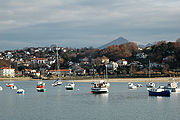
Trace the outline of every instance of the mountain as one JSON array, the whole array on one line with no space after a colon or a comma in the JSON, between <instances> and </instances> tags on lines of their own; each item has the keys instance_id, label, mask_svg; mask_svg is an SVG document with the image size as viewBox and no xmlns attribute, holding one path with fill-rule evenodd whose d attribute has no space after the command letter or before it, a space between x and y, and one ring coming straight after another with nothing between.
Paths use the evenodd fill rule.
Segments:
<instances>
[{"instance_id":1,"label":"mountain","mask_svg":"<svg viewBox=\"0 0 180 120\"><path fill-rule=\"evenodd\" d=\"M145 45L141 45L143 44L138 45L138 47L143 48L150 47L154 44L148 43Z\"/></svg>"},{"instance_id":2,"label":"mountain","mask_svg":"<svg viewBox=\"0 0 180 120\"><path fill-rule=\"evenodd\" d=\"M122 37L120 37L106 44L101 46L100 48L99 46L99 49L103 49L109 47L107 46L118 45L124 44L130 42L128 40Z\"/></svg>"}]
</instances>

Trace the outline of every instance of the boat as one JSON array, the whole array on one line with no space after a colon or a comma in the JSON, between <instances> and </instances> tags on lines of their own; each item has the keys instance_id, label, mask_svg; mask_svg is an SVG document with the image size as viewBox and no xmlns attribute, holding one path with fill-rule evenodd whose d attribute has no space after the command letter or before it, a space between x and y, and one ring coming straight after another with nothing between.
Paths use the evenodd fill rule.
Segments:
<instances>
[{"instance_id":1,"label":"boat","mask_svg":"<svg viewBox=\"0 0 180 120\"><path fill-rule=\"evenodd\" d=\"M59 81L59 76L58 78L56 81L55 80L53 84L52 82L52 86L56 87L54 86L58 86L62 85L62 81Z\"/></svg>"},{"instance_id":2,"label":"boat","mask_svg":"<svg viewBox=\"0 0 180 120\"><path fill-rule=\"evenodd\" d=\"M149 90L155 88L155 83L151 82L146 85L148 91Z\"/></svg>"},{"instance_id":3,"label":"boat","mask_svg":"<svg viewBox=\"0 0 180 120\"><path fill-rule=\"evenodd\" d=\"M0 91L4 90L3 89L1 85L0 87Z\"/></svg>"},{"instance_id":4,"label":"boat","mask_svg":"<svg viewBox=\"0 0 180 120\"><path fill-rule=\"evenodd\" d=\"M149 90L148 89L149 95L150 96L170 96L171 92L170 90L159 88L153 88Z\"/></svg>"},{"instance_id":5,"label":"boat","mask_svg":"<svg viewBox=\"0 0 180 120\"><path fill-rule=\"evenodd\" d=\"M41 81L39 81L36 89L37 89L38 92L45 92L46 90L44 87L45 85L46 84Z\"/></svg>"},{"instance_id":6,"label":"boat","mask_svg":"<svg viewBox=\"0 0 180 120\"><path fill-rule=\"evenodd\" d=\"M53 84L52 82L52 86L55 86L53 87L58 86L62 85L62 82L59 77L58 70L60 72L59 64L58 53L58 48L56 48L56 67L57 77L58 75L56 82L55 80ZM60 76L61 76L61 75L60 74Z\"/></svg>"},{"instance_id":7,"label":"boat","mask_svg":"<svg viewBox=\"0 0 180 120\"><path fill-rule=\"evenodd\" d=\"M18 89L17 92L17 94L24 94L24 90L22 89Z\"/></svg>"},{"instance_id":8,"label":"boat","mask_svg":"<svg viewBox=\"0 0 180 120\"><path fill-rule=\"evenodd\" d=\"M138 87L133 84L134 83L129 82L128 84L128 88L131 89L136 89Z\"/></svg>"},{"instance_id":9,"label":"boat","mask_svg":"<svg viewBox=\"0 0 180 120\"><path fill-rule=\"evenodd\" d=\"M69 82L67 86L65 86L66 90L74 90L75 85L74 82L71 82L70 84Z\"/></svg>"},{"instance_id":10,"label":"boat","mask_svg":"<svg viewBox=\"0 0 180 120\"><path fill-rule=\"evenodd\" d=\"M97 82L92 82L91 85L91 93L95 94L108 93L109 92L105 82L103 81L99 81Z\"/></svg>"},{"instance_id":11,"label":"boat","mask_svg":"<svg viewBox=\"0 0 180 120\"><path fill-rule=\"evenodd\" d=\"M107 81L109 81L108 77L107 68L107 64L106 66L106 81L103 81L106 87L109 88L110 88L110 83Z\"/></svg>"},{"instance_id":12,"label":"boat","mask_svg":"<svg viewBox=\"0 0 180 120\"><path fill-rule=\"evenodd\" d=\"M17 86L14 85L9 88L16 90L17 90Z\"/></svg>"},{"instance_id":13,"label":"boat","mask_svg":"<svg viewBox=\"0 0 180 120\"><path fill-rule=\"evenodd\" d=\"M7 83L6 85L7 87L11 87L14 86L14 83Z\"/></svg>"},{"instance_id":14,"label":"boat","mask_svg":"<svg viewBox=\"0 0 180 120\"><path fill-rule=\"evenodd\" d=\"M180 90L179 89L177 85L179 83L175 82L174 78L170 79L174 82L168 82L167 86L165 86L165 89L168 89L172 91L170 92L176 92L176 90Z\"/></svg>"},{"instance_id":15,"label":"boat","mask_svg":"<svg viewBox=\"0 0 180 120\"><path fill-rule=\"evenodd\" d=\"M135 86L139 87L143 87L143 85L142 84L138 84Z\"/></svg>"}]
</instances>

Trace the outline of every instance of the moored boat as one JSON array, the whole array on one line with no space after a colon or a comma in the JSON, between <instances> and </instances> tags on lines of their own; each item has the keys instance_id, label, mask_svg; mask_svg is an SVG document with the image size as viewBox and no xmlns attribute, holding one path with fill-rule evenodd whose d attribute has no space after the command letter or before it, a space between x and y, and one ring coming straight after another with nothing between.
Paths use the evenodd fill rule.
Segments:
<instances>
[{"instance_id":1,"label":"moored boat","mask_svg":"<svg viewBox=\"0 0 180 120\"><path fill-rule=\"evenodd\" d=\"M1 85L0 87L0 91L4 90L3 89Z\"/></svg>"},{"instance_id":2,"label":"moored boat","mask_svg":"<svg viewBox=\"0 0 180 120\"><path fill-rule=\"evenodd\" d=\"M155 88L155 83L151 82L146 85L148 91L149 90Z\"/></svg>"},{"instance_id":3,"label":"moored boat","mask_svg":"<svg viewBox=\"0 0 180 120\"><path fill-rule=\"evenodd\" d=\"M97 82L92 82L91 85L91 93L97 94L104 93L108 93L108 91L109 93L108 88L105 82L104 81L101 81Z\"/></svg>"},{"instance_id":4,"label":"moored boat","mask_svg":"<svg viewBox=\"0 0 180 120\"><path fill-rule=\"evenodd\" d=\"M128 88L131 89L136 89L138 87L133 84L134 83L129 82L128 84Z\"/></svg>"},{"instance_id":5,"label":"moored boat","mask_svg":"<svg viewBox=\"0 0 180 120\"><path fill-rule=\"evenodd\" d=\"M170 90L159 88L153 88L149 90L148 89L149 95L150 96L170 96L171 92Z\"/></svg>"},{"instance_id":6,"label":"moored boat","mask_svg":"<svg viewBox=\"0 0 180 120\"><path fill-rule=\"evenodd\" d=\"M7 83L6 85L7 87L11 87L14 86L14 83Z\"/></svg>"},{"instance_id":7,"label":"moored boat","mask_svg":"<svg viewBox=\"0 0 180 120\"><path fill-rule=\"evenodd\" d=\"M74 90L75 86L75 83L73 82L70 83L69 82L67 86L65 86L66 90Z\"/></svg>"},{"instance_id":8,"label":"moored boat","mask_svg":"<svg viewBox=\"0 0 180 120\"><path fill-rule=\"evenodd\" d=\"M18 89L17 92L17 94L24 94L24 90L22 89Z\"/></svg>"},{"instance_id":9,"label":"moored boat","mask_svg":"<svg viewBox=\"0 0 180 120\"><path fill-rule=\"evenodd\" d=\"M36 89L37 89L38 92L45 92L46 90L44 87L45 85L46 84L41 81L39 81Z\"/></svg>"},{"instance_id":10,"label":"moored boat","mask_svg":"<svg viewBox=\"0 0 180 120\"><path fill-rule=\"evenodd\" d=\"M52 86L55 86L53 87L58 86L62 85L62 81L59 80L59 77L53 84L52 82Z\"/></svg>"}]
</instances>

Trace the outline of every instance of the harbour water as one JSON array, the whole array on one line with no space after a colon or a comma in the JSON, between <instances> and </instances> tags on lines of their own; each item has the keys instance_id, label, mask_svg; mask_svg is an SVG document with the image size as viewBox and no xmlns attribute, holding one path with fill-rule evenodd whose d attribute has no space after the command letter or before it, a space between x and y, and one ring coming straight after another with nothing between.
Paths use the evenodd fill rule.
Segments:
<instances>
[{"instance_id":1,"label":"harbour water","mask_svg":"<svg viewBox=\"0 0 180 120\"><path fill-rule=\"evenodd\" d=\"M129 90L126 83L111 83L108 94L92 94L90 90L90 83L76 83L76 88L72 91L65 90L64 86L68 84L64 81L62 86L54 87L51 85L53 81L49 81L45 81L47 90L45 93L36 91L37 81L14 81L15 85L19 88L23 88L25 91L25 95L18 95L15 90L11 90L4 85L8 82L0 82L1 86L3 87L3 91L0 91L0 119L3 120L59 120L115 120L176 120L180 120L180 93L174 93L169 97L157 97L149 96L144 83L142 88L137 88L137 90ZM164 85L167 83L155 83L160 85Z\"/></svg>"}]
</instances>

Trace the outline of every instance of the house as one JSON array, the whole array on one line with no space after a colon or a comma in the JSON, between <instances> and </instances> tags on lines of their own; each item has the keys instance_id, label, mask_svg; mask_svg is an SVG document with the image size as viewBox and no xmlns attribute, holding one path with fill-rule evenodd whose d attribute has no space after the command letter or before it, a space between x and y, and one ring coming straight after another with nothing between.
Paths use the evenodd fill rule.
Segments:
<instances>
[{"instance_id":1,"label":"house","mask_svg":"<svg viewBox=\"0 0 180 120\"><path fill-rule=\"evenodd\" d=\"M108 64L107 65L107 69L110 69L114 71L115 69L116 71L118 67L118 63L112 61Z\"/></svg>"},{"instance_id":2,"label":"house","mask_svg":"<svg viewBox=\"0 0 180 120\"><path fill-rule=\"evenodd\" d=\"M147 54L143 53L140 53L136 54L136 57L142 59L143 59L147 58Z\"/></svg>"},{"instance_id":3,"label":"house","mask_svg":"<svg viewBox=\"0 0 180 120\"><path fill-rule=\"evenodd\" d=\"M108 58L105 56L104 55L101 59L101 62L106 64L109 63L109 58Z\"/></svg>"},{"instance_id":4,"label":"house","mask_svg":"<svg viewBox=\"0 0 180 120\"><path fill-rule=\"evenodd\" d=\"M4 67L2 68L0 68L0 76L3 77L15 77L15 69L14 68Z\"/></svg>"},{"instance_id":5,"label":"house","mask_svg":"<svg viewBox=\"0 0 180 120\"><path fill-rule=\"evenodd\" d=\"M46 58L33 58L32 57L31 62L39 64L45 64L46 62Z\"/></svg>"},{"instance_id":6,"label":"house","mask_svg":"<svg viewBox=\"0 0 180 120\"><path fill-rule=\"evenodd\" d=\"M121 66L126 66L128 62L124 59L119 59L121 60L116 61L117 64Z\"/></svg>"}]
</instances>

